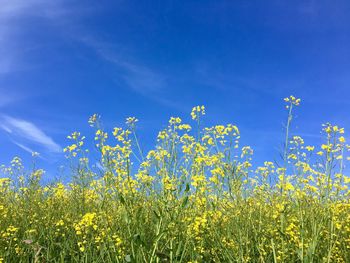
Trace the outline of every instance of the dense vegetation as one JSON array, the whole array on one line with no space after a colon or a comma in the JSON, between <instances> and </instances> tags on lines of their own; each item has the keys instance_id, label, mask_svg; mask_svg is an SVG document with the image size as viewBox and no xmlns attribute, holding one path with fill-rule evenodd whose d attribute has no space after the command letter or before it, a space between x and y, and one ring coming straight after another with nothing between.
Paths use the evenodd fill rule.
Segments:
<instances>
[{"instance_id":1,"label":"dense vegetation","mask_svg":"<svg viewBox=\"0 0 350 263\"><path fill-rule=\"evenodd\" d=\"M89 123L95 130L95 149L88 151L84 142L85 138L78 131L67 137L72 143L64 150L70 163L72 179L70 183L57 182L49 185L42 185L40 181L44 171L35 167L30 171L25 171L20 158L15 157L9 166L3 166L3 176L0 180L0 262L331 262L350 262L350 225L349 178L343 174L349 148L345 141L344 129L327 123L323 127L324 141L319 148L305 144L300 136L291 136L290 129L294 110L301 101L291 96L285 99L287 111L286 133L281 162L265 162L259 167L251 166L253 151L249 146L239 146L240 132L235 125L220 125L202 129L202 120L205 110L203 106L194 107L191 114L195 124L193 128L178 118L171 118L167 128L159 133L156 147L147 154L143 153L137 139L135 118L128 118L125 129L116 127L111 136L103 129L98 115L90 116ZM95 167L97 153L99 166Z\"/></svg>"}]
</instances>

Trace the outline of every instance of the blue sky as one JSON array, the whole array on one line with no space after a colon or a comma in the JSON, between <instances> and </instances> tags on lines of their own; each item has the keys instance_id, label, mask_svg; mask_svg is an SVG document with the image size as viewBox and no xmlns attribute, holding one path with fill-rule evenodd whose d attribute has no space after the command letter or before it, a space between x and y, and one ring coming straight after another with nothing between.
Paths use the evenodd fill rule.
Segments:
<instances>
[{"instance_id":1,"label":"blue sky","mask_svg":"<svg viewBox=\"0 0 350 263\"><path fill-rule=\"evenodd\" d=\"M62 148L67 144L66 135L75 130L91 135L86 119L93 113L101 114L106 127L120 126L128 116L136 116L139 120L139 132L145 148L149 148L154 142L157 131L165 126L170 116L179 116L189 121L189 113L193 105L204 104L207 108L206 121L208 125L219 123L233 123L238 125L241 131L243 144L249 144L254 148L258 160L271 160L278 157L278 148L281 144L283 136L282 122L286 119L282 98L291 94L301 98L302 102L295 119L294 132L303 136L307 142L313 143L319 141L321 124L328 121L349 128L350 85L350 2L345 0L333 1L318 0L286 1L276 0L264 1L93 1L0 0L0 157L1 163L8 163L14 155L20 155L28 162L31 150L41 152L40 165L55 173L55 167L62 163Z\"/></svg>"}]
</instances>

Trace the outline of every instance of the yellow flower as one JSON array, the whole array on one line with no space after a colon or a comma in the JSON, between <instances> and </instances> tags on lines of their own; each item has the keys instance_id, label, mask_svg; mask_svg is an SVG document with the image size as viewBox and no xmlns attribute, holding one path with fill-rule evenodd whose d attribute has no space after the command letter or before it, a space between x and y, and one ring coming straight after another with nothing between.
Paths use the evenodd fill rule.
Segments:
<instances>
[{"instance_id":1,"label":"yellow flower","mask_svg":"<svg viewBox=\"0 0 350 263\"><path fill-rule=\"evenodd\" d=\"M82 242L78 242L78 246L80 251L83 252L85 251L85 247Z\"/></svg>"},{"instance_id":2,"label":"yellow flower","mask_svg":"<svg viewBox=\"0 0 350 263\"><path fill-rule=\"evenodd\" d=\"M313 146L307 146L304 148L308 151L313 151L315 147Z\"/></svg>"},{"instance_id":3,"label":"yellow flower","mask_svg":"<svg viewBox=\"0 0 350 263\"><path fill-rule=\"evenodd\" d=\"M126 120L126 124L131 127L134 127L135 125L138 121L138 119L134 117L128 117Z\"/></svg>"},{"instance_id":4,"label":"yellow flower","mask_svg":"<svg viewBox=\"0 0 350 263\"><path fill-rule=\"evenodd\" d=\"M199 186L199 184L205 181L205 176L203 175L196 175L192 176L192 182L191 184L195 187Z\"/></svg>"},{"instance_id":5,"label":"yellow flower","mask_svg":"<svg viewBox=\"0 0 350 263\"><path fill-rule=\"evenodd\" d=\"M193 107L191 114L192 119L195 120L199 120L199 117L203 115L205 115L205 107L203 106L195 106L197 107Z\"/></svg>"},{"instance_id":6,"label":"yellow flower","mask_svg":"<svg viewBox=\"0 0 350 263\"><path fill-rule=\"evenodd\" d=\"M350 177L344 176L343 177L344 183L346 184L350 183Z\"/></svg>"},{"instance_id":7,"label":"yellow flower","mask_svg":"<svg viewBox=\"0 0 350 263\"><path fill-rule=\"evenodd\" d=\"M99 119L101 117L99 116L100 115L94 114L89 118L88 122L91 127L94 127Z\"/></svg>"},{"instance_id":8,"label":"yellow flower","mask_svg":"<svg viewBox=\"0 0 350 263\"><path fill-rule=\"evenodd\" d=\"M177 117L171 117L169 121L169 124L173 125L178 124L182 123L181 122L181 118Z\"/></svg>"},{"instance_id":9,"label":"yellow flower","mask_svg":"<svg viewBox=\"0 0 350 263\"><path fill-rule=\"evenodd\" d=\"M287 182L285 186L285 190L286 190L289 191L287 190L293 191L295 189L293 185L289 182Z\"/></svg>"},{"instance_id":10,"label":"yellow flower","mask_svg":"<svg viewBox=\"0 0 350 263\"><path fill-rule=\"evenodd\" d=\"M291 96L284 98L284 101L288 103L290 104L288 105L292 105L299 106L301 100L296 98L295 97L291 95Z\"/></svg>"}]
</instances>

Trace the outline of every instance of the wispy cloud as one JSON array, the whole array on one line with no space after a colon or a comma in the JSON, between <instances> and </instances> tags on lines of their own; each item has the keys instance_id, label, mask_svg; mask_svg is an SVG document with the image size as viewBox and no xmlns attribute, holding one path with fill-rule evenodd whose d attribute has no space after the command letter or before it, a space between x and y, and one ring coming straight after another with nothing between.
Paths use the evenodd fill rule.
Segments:
<instances>
[{"instance_id":1,"label":"wispy cloud","mask_svg":"<svg viewBox=\"0 0 350 263\"><path fill-rule=\"evenodd\" d=\"M34 151L30 148L18 142L14 141L12 141L13 143L22 149L26 151L28 151L26 152L33 154L31 153L36 152Z\"/></svg>"},{"instance_id":2,"label":"wispy cloud","mask_svg":"<svg viewBox=\"0 0 350 263\"><path fill-rule=\"evenodd\" d=\"M0 58L1 56L0 65L0 74L7 74L24 68L23 57L26 51L32 48L22 44L23 42L20 37L21 33L25 32L28 26L26 19L35 17L36 18L43 19L47 21L55 21L67 14L69 9L65 8L63 4L64 0L51 1L41 0L0 0Z\"/></svg>"},{"instance_id":3,"label":"wispy cloud","mask_svg":"<svg viewBox=\"0 0 350 263\"><path fill-rule=\"evenodd\" d=\"M166 87L166 77L158 72L138 62L124 54L123 55L119 54L114 49L116 48L111 48L110 44L98 41L90 37L81 37L79 40L84 44L93 50L103 60L112 64L120 74L119 75L126 83L134 91L143 95L152 96L161 93Z\"/></svg>"},{"instance_id":4,"label":"wispy cloud","mask_svg":"<svg viewBox=\"0 0 350 263\"><path fill-rule=\"evenodd\" d=\"M72 22L77 13L85 15L92 10L76 3L72 5L70 1L64 0L51 1L41 0L0 0L0 74L6 74L25 69L29 66L25 59L27 50L33 47L22 46L21 35L29 26L24 22L29 18L41 19L44 23L57 25L56 29L61 30L65 36L88 47L100 57L100 59L110 64L117 73L118 81L122 81L125 86L131 90L160 104L179 110L189 107L184 107L181 102L175 102L168 97L169 86L168 77L158 69L154 69L135 58L126 54L131 52L117 52L121 50L125 51L125 47L121 47L115 48L116 44L111 47L111 43L101 41L94 36L90 37L92 35L91 31L85 28L80 22L76 23ZM0 108L2 103L0 99Z\"/></svg>"},{"instance_id":5,"label":"wispy cloud","mask_svg":"<svg viewBox=\"0 0 350 263\"><path fill-rule=\"evenodd\" d=\"M2 116L2 124L0 128L9 134L19 138L23 138L30 142L45 148L47 150L54 153L58 153L62 151L62 148L49 136L43 131L34 124L28 121L7 116ZM23 147L16 143L19 146L24 149L26 148L31 151L28 147Z\"/></svg>"},{"instance_id":6,"label":"wispy cloud","mask_svg":"<svg viewBox=\"0 0 350 263\"><path fill-rule=\"evenodd\" d=\"M20 148L29 153L33 156L33 154L38 153L31 148L23 144L13 140L11 140L13 144L14 143L16 145ZM39 158L43 160L48 161L47 159L43 157L39 154L38 157Z\"/></svg>"},{"instance_id":7,"label":"wispy cloud","mask_svg":"<svg viewBox=\"0 0 350 263\"><path fill-rule=\"evenodd\" d=\"M10 96L2 96L0 99L0 108L5 106L9 104L14 101L14 97Z\"/></svg>"},{"instance_id":8,"label":"wispy cloud","mask_svg":"<svg viewBox=\"0 0 350 263\"><path fill-rule=\"evenodd\" d=\"M9 84L8 85L4 85L0 87L0 95L1 93L0 100L0 109L8 106L19 101L27 99L30 96L25 96L23 92L21 93L15 91L15 88L9 88L13 86Z\"/></svg>"},{"instance_id":9,"label":"wispy cloud","mask_svg":"<svg viewBox=\"0 0 350 263\"><path fill-rule=\"evenodd\" d=\"M162 105L176 109L180 111L186 111L188 107L179 102L169 98L169 90L171 90L169 82L169 76L168 76L157 69L152 68L141 62L131 56L126 55L125 48L113 48L110 43L105 43L90 37L81 37L79 40L94 51L101 59L111 64L117 73L117 78L123 81L126 87L137 93ZM117 49L124 50L123 54L117 51Z\"/></svg>"},{"instance_id":10,"label":"wispy cloud","mask_svg":"<svg viewBox=\"0 0 350 263\"><path fill-rule=\"evenodd\" d=\"M61 8L61 3L65 2L62 0L53 1L39 0L13 0L9 1L5 0L0 0L1 7L0 14L2 19L16 19L18 15L34 16L40 16L48 18L52 18L62 14L65 10Z\"/></svg>"},{"instance_id":11,"label":"wispy cloud","mask_svg":"<svg viewBox=\"0 0 350 263\"><path fill-rule=\"evenodd\" d=\"M128 86L134 90L142 94L157 94L164 90L166 86L165 80L164 76L163 76L148 68L137 64L133 64L123 61L112 60L113 63L123 69L125 74L121 76L127 82Z\"/></svg>"}]
</instances>

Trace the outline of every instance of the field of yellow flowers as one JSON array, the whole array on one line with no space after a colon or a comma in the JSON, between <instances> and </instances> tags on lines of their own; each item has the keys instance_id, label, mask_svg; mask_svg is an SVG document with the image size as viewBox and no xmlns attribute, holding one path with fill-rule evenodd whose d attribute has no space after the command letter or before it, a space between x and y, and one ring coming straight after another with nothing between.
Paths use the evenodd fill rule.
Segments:
<instances>
[{"instance_id":1,"label":"field of yellow flowers","mask_svg":"<svg viewBox=\"0 0 350 263\"><path fill-rule=\"evenodd\" d=\"M68 137L71 144L64 149L71 169L72 180L66 184L59 182L43 185L40 181L44 171L35 167L30 171L25 170L19 157L14 158L10 165L2 167L3 175L0 180L0 262L202 262L350 262L350 215L349 188L350 178L344 174L349 148L345 141L343 128L329 124L323 126L324 141L318 146L307 145L301 137L291 135L290 129L294 111L301 101L290 95L285 101L287 110L285 140L281 163L265 162L259 167L252 167L253 149L239 144L240 132L235 125L219 125L207 128L202 127L202 120L206 109L202 106L193 107L191 115L195 125L184 124L180 118L171 118L166 129L159 132L156 147L147 153L142 152L136 132L137 118L127 118L126 128L116 128L110 135L102 128L100 117L96 114L90 117L89 124L95 129L94 154L98 153L98 168L94 167L96 156L92 157L93 151L86 148L85 137L76 131Z\"/></svg>"}]
</instances>

